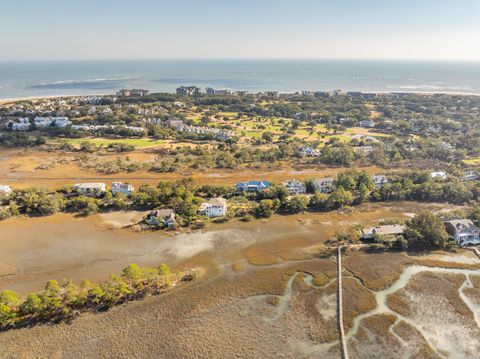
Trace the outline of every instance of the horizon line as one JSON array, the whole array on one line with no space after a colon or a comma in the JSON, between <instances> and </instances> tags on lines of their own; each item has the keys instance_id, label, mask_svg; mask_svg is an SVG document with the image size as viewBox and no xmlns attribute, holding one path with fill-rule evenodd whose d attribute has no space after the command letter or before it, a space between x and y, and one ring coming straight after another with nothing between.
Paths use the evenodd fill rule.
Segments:
<instances>
[{"instance_id":1,"label":"horizon line","mask_svg":"<svg viewBox=\"0 0 480 359\"><path fill-rule=\"evenodd\" d=\"M0 62L6 63L7 62L68 62L111 61L371 61L394 62L433 62L480 63L480 59L446 59L414 58L345 58L311 57L191 57L153 57L151 58L49 58L27 59L0 59Z\"/></svg>"}]
</instances>

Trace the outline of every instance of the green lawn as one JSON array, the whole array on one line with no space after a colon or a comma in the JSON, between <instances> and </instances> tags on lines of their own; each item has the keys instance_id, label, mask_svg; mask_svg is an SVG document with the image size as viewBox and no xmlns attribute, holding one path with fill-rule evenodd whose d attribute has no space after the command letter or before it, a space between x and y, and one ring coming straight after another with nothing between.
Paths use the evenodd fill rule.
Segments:
<instances>
[{"instance_id":1,"label":"green lawn","mask_svg":"<svg viewBox=\"0 0 480 359\"><path fill-rule=\"evenodd\" d=\"M476 157L478 158L472 158L463 160L463 161L465 164L474 165L480 164L480 157Z\"/></svg>"},{"instance_id":2,"label":"green lawn","mask_svg":"<svg viewBox=\"0 0 480 359\"><path fill-rule=\"evenodd\" d=\"M73 139L67 138L47 138L47 143L56 144L66 142L75 146L80 146L81 142L87 141L96 145L102 145L106 146L112 143L120 143L132 145L139 148L142 148L158 146L164 143L164 140L157 140L146 138L130 138L120 139L98 138L77 138Z\"/></svg>"}]
</instances>

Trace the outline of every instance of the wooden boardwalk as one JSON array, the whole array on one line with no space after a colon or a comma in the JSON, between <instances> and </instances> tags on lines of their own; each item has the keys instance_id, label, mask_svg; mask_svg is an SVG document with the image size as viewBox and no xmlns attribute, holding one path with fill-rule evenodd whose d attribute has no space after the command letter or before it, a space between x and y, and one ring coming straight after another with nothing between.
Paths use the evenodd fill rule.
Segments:
<instances>
[{"instance_id":1,"label":"wooden boardwalk","mask_svg":"<svg viewBox=\"0 0 480 359\"><path fill-rule=\"evenodd\" d=\"M343 301L342 278L342 268L341 251L341 247L338 247L337 251L337 262L338 284L338 322L340 334L341 351L343 359L347 359L349 358L348 354L348 350L346 340L344 327L343 322Z\"/></svg>"}]
</instances>

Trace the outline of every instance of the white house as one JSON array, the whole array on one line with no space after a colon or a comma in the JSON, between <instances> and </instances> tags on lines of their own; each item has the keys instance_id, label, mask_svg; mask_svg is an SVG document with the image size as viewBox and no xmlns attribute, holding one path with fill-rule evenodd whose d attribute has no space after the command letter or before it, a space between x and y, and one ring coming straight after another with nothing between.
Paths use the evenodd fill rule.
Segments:
<instances>
[{"instance_id":1,"label":"white house","mask_svg":"<svg viewBox=\"0 0 480 359\"><path fill-rule=\"evenodd\" d=\"M83 195L90 196L100 196L105 193L106 189L106 184L104 183L76 183L78 184L74 184L73 189L77 192Z\"/></svg>"},{"instance_id":2,"label":"white house","mask_svg":"<svg viewBox=\"0 0 480 359\"><path fill-rule=\"evenodd\" d=\"M372 175L371 178L375 186L376 187L378 188L383 187L384 184L388 183L388 180L386 176L384 175Z\"/></svg>"},{"instance_id":3,"label":"white house","mask_svg":"<svg viewBox=\"0 0 480 359\"><path fill-rule=\"evenodd\" d=\"M472 221L468 219L461 219L457 220L444 221L446 229L449 234L450 238L456 241L459 246L477 245L480 244L480 228L474 225Z\"/></svg>"},{"instance_id":4,"label":"white house","mask_svg":"<svg viewBox=\"0 0 480 359\"><path fill-rule=\"evenodd\" d=\"M51 117L37 117L34 119L34 123L36 127L37 128L46 128L52 125L53 121Z\"/></svg>"},{"instance_id":5,"label":"white house","mask_svg":"<svg viewBox=\"0 0 480 359\"><path fill-rule=\"evenodd\" d=\"M385 225L372 227L363 229L362 231L361 238L363 240L368 240L375 239L376 234L377 235L390 235L392 236L403 235L405 230L405 226L401 225L395 225Z\"/></svg>"},{"instance_id":6,"label":"white house","mask_svg":"<svg viewBox=\"0 0 480 359\"><path fill-rule=\"evenodd\" d=\"M225 216L227 212L227 202L224 198L218 197L217 198L213 198L208 201L210 202L203 203L200 208L199 213L205 215L210 218Z\"/></svg>"},{"instance_id":7,"label":"white house","mask_svg":"<svg viewBox=\"0 0 480 359\"><path fill-rule=\"evenodd\" d=\"M447 176L446 172L440 171L436 172L431 172L431 174L430 174L432 179L441 179L443 180L447 178Z\"/></svg>"},{"instance_id":8,"label":"white house","mask_svg":"<svg viewBox=\"0 0 480 359\"><path fill-rule=\"evenodd\" d=\"M65 127L71 124L71 122L68 117L54 117L53 119L52 117L54 126L59 127Z\"/></svg>"},{"instance_id":9,"label":"white house","mask_svg":"<svg viewBox=\"0 0 480 359\"><path fill-rule=\"evenodd\" d=\"M130 196L134 191L134 186L128 183L117 182L113 182L112 184L111 191L113 196L115 196L119 193L123 193L126 197Z\"/></svg>"},{"instance_id":10,"label":"white house","mask_svg":"<svg viewBox=\"0 0 480 359\"><path fill-rule=\"evenodd\" d=\"M299 153L301 156L310 157L317 157L321 155L321 151L318 149L317 149L310 147L302 147L304 148L300 148Z\"/></svg>"},{"instance_id":11,"label":"white house","mask_svg":"<svg viewBox=\"0 0 480 359\"><path fill-rule=\"evenodd\" d=\"M316 190L322 193L330 193L334 190L335 184L335 180L332 178L320 178L314 180L314 186Z\"/></svg>"},{"instance_id":12,"label":"white house","mask_svg":"<svg viewBox=\"0 0 480 359\"><path fill-rule=\"evenodd\" d=\"M0 195L3 196L8 196L12 191L11 187L7 185L0 185Z\"/></svg>"},{"instance_id":13,"label":"white house","mask_svg":"<svg viewBox=\"0 0 480 359\"><path fill-rule=\"evenodd\" d=\"M287 181L283 183L283 184L291 195L305 194L306 192L306 186L304 182L300 181L294 179L294 180Z\"/></svg>"},{"instance_id":14,"label":"white house","mask_svg":"<svg viewBox=\"0 0 480 359\"><path fill-rule=\"evenodd\" d=\"M16 131L25 131L29 130L31 126L30 121L28 118L19 118L17 123L16 121L10 120L6 123L6 126L5 126L7 130Z\"/></svg>"}]
</instances>

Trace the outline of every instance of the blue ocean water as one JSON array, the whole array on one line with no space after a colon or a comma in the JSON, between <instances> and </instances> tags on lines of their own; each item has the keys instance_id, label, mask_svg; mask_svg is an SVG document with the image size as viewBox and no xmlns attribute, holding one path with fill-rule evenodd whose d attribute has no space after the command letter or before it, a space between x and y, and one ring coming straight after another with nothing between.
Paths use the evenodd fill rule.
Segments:
<instances>
[{"instance_id":1,"label":"blue ocean water","mask_svg":"<svg viewBox=\"0 0 480 359\"><path fill-rule=\"evenodd\" d=\"M0 98L12 98L55 95L110 94L121 88L145 88L155 92L172 92L180 85L196 85L202 87L210 86L219 88L228 87L234 90L245 90L250 91L273 90L288 92L306 90L317 90L322 91L336 89L348 91L381 92L447 92L480 94L480 63L456 62L327 60L114 60L102 61L49 61L27 62L0 62Z\"/></svg>"}]
</instances>

